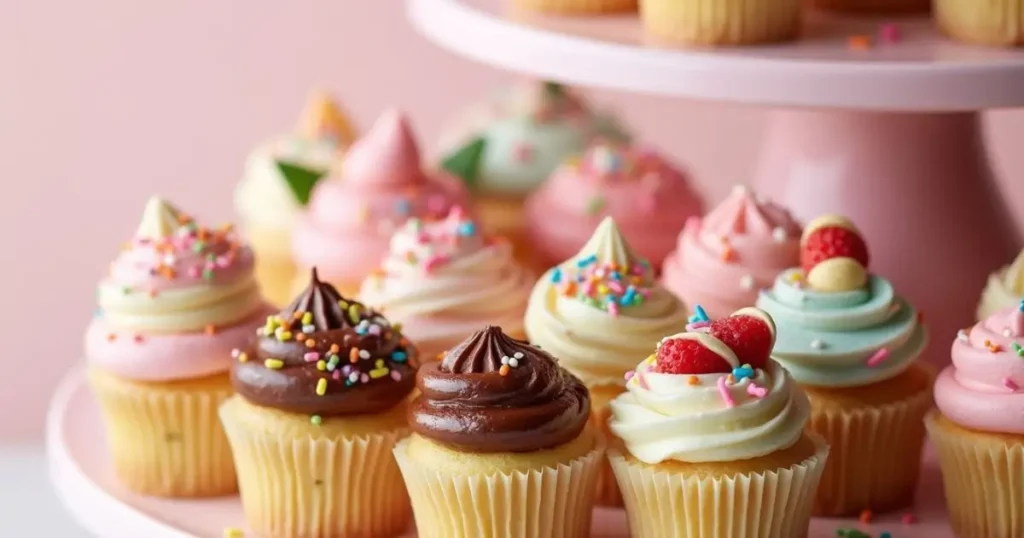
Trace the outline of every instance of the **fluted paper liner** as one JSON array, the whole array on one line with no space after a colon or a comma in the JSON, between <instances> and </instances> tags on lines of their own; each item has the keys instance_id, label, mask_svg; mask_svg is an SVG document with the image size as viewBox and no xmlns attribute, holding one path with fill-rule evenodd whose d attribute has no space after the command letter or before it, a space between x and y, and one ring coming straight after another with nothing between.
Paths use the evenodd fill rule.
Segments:
<instances>
[{"instance_id":1,"label":"fluted paper liner","mask_svg":"<svg viewBox=\"0 0 1024 538\"><path fill-rule=\"evenodd\" d=\"M811 503L829 452L828 446L820 437L811 436L816 449L814 454L805 460L785 468L771 469L758 473L729 476L697 476L659 470L658 467L625 458L620 452L609 451L609 458L622 493L629 521L630 535L635 538L799 538L807 536L811 514Z\"/></svg>"},{"instance_id":2,"label":"fluted paper liner","mask_svg":"<svg viewBox=\"0 0 1024 538\"><path fill-rule=\"evenodd\" d=\"M140 494L164 497L207 497L231 494L237 491L236 477L230 448L218 418L217 409L232 393L227 373L193 382L183 381L168 383L138 383L122 379L92 367L89 371L90 383L101 407L108 446L116 475L127 488Z\"/></svg>"},{"instance_id":3,"label":"fluted paper liner","mask_svg":"<svg viewBox=\"0 0 1024 538\"><path fill-rule=\"evenodd\" d=\"M967 436L936 423L939 418L937 410L926 416L925 422L929 436L936 449L942 473L946 498L951 524L958 538L1004 538L1024 536L1024 443L1010 443L981 434Z\"/></svg>"},{"instance_id":4,"label":"fluted paper liner","mask_svg":"<svg viewBox=\"0 0 1024 538\"><path fill-rule=\"evenodd\" d=\"M725 45L753 44L794 39L799 33L803 0L643 0L639 5L645 28L648 33L662 39L696 44Z\"/></svg>"},{"instance_id":5,"label":"fluted paper liner","mask_svg":"<svg viewBox=\"0 0 1024 538\"><path fill-rule=\"evenodd\" d=\"M528 471L486 474L453 474L427 468L410 459L407 454L407 439L396 445L394 452L411 498L419 538L581 538L589 536L597 473L604 454L604 445L599 442L591 452L555 467L545 467Z\"/></svg>"},{"instance_id":6,"label":"fluted paper liner","mask_svg":"<svg viewBox=\"0 0 1024 538\"><path fill-rule=\"evenodd\" d=\"M999 46L1011 46L1024 44L1024 25L1021 20L1024 9L1019 0L934 0L933 8L936 23L943 32L959 40L980 44Z\"/></svg>"},{"instance_id":7,"label":"fluted paper liner","mask_svg":"<svg viewBox=\"0 0 1024 538\"><path fill-rule=\"evenodd\" d=\"M932 404L930 384L929 388L902 401L886 405L851 409L821 409L812 401L812 412L807 429L824 437L830 446L830 454L814 503L814 515L828 517L859 515L866 508L877 513L905 508L913 503L920 472L920 463L924 437L923 418Z\"/></svg>"},{"instance_id":8,"label":"fluted paper liner","mask_svg":"<svg viewBox=\"0 0 1024 538\"><path fill-rule=\"evenodd\" d=\"M596 483L595 498L595 503L600 506L617 507L623 506L623 500L612 468L608 459L604 458L600 464ZM605 402L602 406L593 408L590 418L591 425L606 441L613 438L609 428L608 423L611 413L610 406Z\"/></svg>"},{"instance_id":9,"label":"fluted paper liner","mask_svg":"<svg viewBox=\"0 0 1024 538\"><path fill-rule=\"evenodd\" d=\"M928 11L931 5L931 0L813 0L809 2L815 7L830 10L863 14L894 14L923 13Z\"/></svg>"},{"instance_id":10,"label":"fluted paper liner","mask_svg":"<svg viewBox=\"0 0 1024 538\"><path fill-rule=\"evenodd\" d=\"M382 537L400 535L410 524L410 504L400 473L391 452L397 441L408 434L407 429L396 429L371 435L348 437L340 436L315 438L308 435L285 432L274 432L260 426L259 422L233 418L226 405L222 410L222 420L233 450L238 471L240 495L249 528L259 536L278 538L295 538L349 536ZM296 420L308 421L308 417L296 415Z\"/></svg>"}]
</instances>

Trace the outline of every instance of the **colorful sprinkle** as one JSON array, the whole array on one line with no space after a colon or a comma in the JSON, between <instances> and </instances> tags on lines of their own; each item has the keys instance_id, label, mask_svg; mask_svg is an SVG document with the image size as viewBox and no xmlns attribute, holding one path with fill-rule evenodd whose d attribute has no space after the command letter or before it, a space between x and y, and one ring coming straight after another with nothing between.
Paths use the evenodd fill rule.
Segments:
<instances>
[{"instance_id":1,"label":"colorful sprinkle","mask_svg":"<svg viewBox=\"0 0 1024 538\"><path fill-rule=\"evenodd\" d=\"M760 387L754 383L750 383L747 387L747 392L748 394L757 398L763 398L767 395L768 391L766 387Z\"/></svg>"},{"instance_id":2,"label":"colorful sprinkle","mask_svg":"<svg viewBox=\"0 0 1024 538\"><path fill-rule=\"evenodd\" d=\"M750 290L754 289L755 283L754 278L750 275L744 275L740 280L739 284L742 290Z\"/></svg>"},{"instance_id":3,"label":"colorful sprinkle","mask_svg":"<svg viewBox=\"0 0 1024 538\"><path fill-rule=\"evenodd\" d=\"M695 305L695 313L688 319L689 323L693 324L701 322L706 322L710 323L710 319L703 307L700 305Z\"/></svg>"},{"instance_id":4,"label":"colorful sprinkle","mask_svg":"<svg viewBox=\"0 0 1024 538\"><path fill-rule=\"evenodd\" d=\"M960 329L957 333L957 339L961 341L962 342L969 342L969 335L968 331L964 329Z\"/></svg>"},{"instance_id":5,"label":"colorful sprinkle","mask_svg":"<svg viewBox=\"0 0 1024 538\"><path fill-rule=\"evenodd\" d=\"M244 531L241 529L232 527L228 527L223 529L223 538L244 538Z\"/></svg>"},{"instance_id":6,"label":"colorful sprinkle","mask_svg":"<svg viewBox=\"0 0 1024 538\"><path fill-rule=\"evenodd\" d=\"M396 362L403 363L407 361L408 357L407 353L405 351L397 350L392 352L391 359Z\"/></svg>"},{"instance_id":7,"label":"colorful sprinkle","mask_svg":"<svg viewBox=\"0 0 1024 538\"><path fill-rule=\"evenodd\" d=\"M625 372L624 377L624 381L628 382L635 376L636 372L632 370Z\"/></svg>"},{"instance_id":8,"label":"colorful sprinkle","mask_svg":"<svg viewBox=\"0 0 1024 538\"><path fill-rule=\"evenodd\" d=\"M401 381L402 377L402 373L395 369L390 370L390 376L395 382Z\"/></svg>"},{"instance_id":9,"label":"colorful sprinkle","mask_svg":"<svg viewBox=\"0 0 1024 538\"><path fill-rule=\"evenodd\" d=\"M205 334L208 335L214 335L217 331L217 330L216 326L212 324L208 324L205 328Z\"/></svg>"},{"instance_id":10,"label":"colorful sprinkle","mask_svg":"<svg viewBox=\"0 0 1024 538\"><path fill-rule=\"evenodd\" d=\"M717 383L718 390L720 395L724 402L727 408L735 407L735 402L726 384L726 377L719 377Z\"/></svg>"},{"instance_id":11,"label":"colorful sprinkle","mask_svg":"<svg viewBox=\"0 0 1024 538\"><path fill-rule=\"evenodd\" d=\"M984 345L987 350L992 353L998 353L1003 350L1002 346L989 340L985 340Z\"/></svg>"},{"instance_id":12,"label":"colorful sprinkle","mask_svg":"<svg viewBox=\"0 0 1024 538\"><path fill-rule=\"evenodd\" d=\"M1018 391L1021 387L1010 377L1004 377L1003 382L1004 386L1011 391L1014 392Z\"/></svg>"},{"instance_id":13,"label":"colorful sprinkle","mask_svg":"<svg viewBox=\"0 0 1024 538\"><path fill-rule=\"evenodd\" d=\"M279 359L269 358L264 360L264 366L269 369L277 370L283 368L284 362Z\"/></svg>"},{"instance_id":14,"label":"colorful sprinkle","mask_svg":"<svg viewBox=\"0 0 1024 538\"><path fill-rule=\"evenodd\" d=\"M327 371L328 369L328 363L322 360L318 360L317 362L316 360L316 367L318 371Z\"/></svg>"},{"instance_id":15,"label":"colorful sprinkle","mask_svg":"<svg viewBox=\"0 0 1024 538\"><path fill-rule=\"evenodd\" d=\"M872 45L872 38L868 35L853 35L848 38L848 47L850 50L863 51L871 49Z\"/></svg>"},{"instance_id":16,"label":"colorful sprinkle","mask_svg":"<svg viewBox=\"0 0 1024 538\"><path fill-rule=\"evenodd\" d=\"M1018 357L1024 357L1024 347L1020 346L1018 343L1014 342L1011 345L1012 350L1016 353Z\"/></svg>"},{"instance_id":17,"label":"colorful sprinkle","mask_svg":"<svg viewBox=\"0 0 1024 538\"><path fill-rule=\"evenodd\" d=\"M739 367L734 368L731 375L733 376L735 380L740 380L750 378L751 380L754 376L754 370L749 364L745 364Z\"/></svg>"},{"instance_id":18,"label":"colorful sprinkle","mask_svg":"<svg viewBox=\"0 0 1024 538\"><path fill-rule=\"evenodd\" d=\"M878 34L881 40L887 43L895 43L900 41L902 37L901 31L898 25L891 23L885 23L880 26Z\"/></svg>"},{"instance_id":19,"label":"colorful sprinkle","mask_svg":"<svg viewBox=\"0 0 1024 538\"><path fill-rule=\"evenodd\" d=\"M106 337L106 338L108 342L112 342L116 340L118 336L114 333L108 333Z\"/></svg>"},{"instance_id":20,"label":"colorful sprinkle","mask_svg":"<svg viewBox=\"0 0 1024 538\"><path fill-rule=\"evenodd\" d=\"M304 360L307 362L317 362L320 358L320 354L314 351L312 352L308 352L303 355Z\"/></svg>"},{"instance_id":21,"label":"colorful sprinkle","mask_svg":"<svg viewBox=\"0 0 1024 538\"><path fill-rule=\"evenodd\" d=\"M827 344L823 341L819 339L815 339L810 342L810 346L814 349L818 350L822 350L826 348Z\"/></svg>"},{"instance_id":22,"label":"colorful sprinkle","mask_svg":"<svg viewBox=\"0 0 1024 538\"><path fill-rule=\"evenodd\" d=\"M785 242L788 238L788 234L786 230L782 227L775 227L772 231L773 240L779 243Z\"/></svg>"},{"instance_id":23,"label":"colorful sprinkle","mask_svg":"<svg viewBox=\"0 0 1024 538\"><path fill-rule=\"evenodd\" d=\"M889 356L889 350L886 348L881 348L875 352L867 359L866 364L869 367L874 367L879 365L886 360Z\"/></svg>"},{"instance_id":24,"label":"colorful sprinkle","mask_svg":"<svg viewBox=\"0 0 1024 538\"><path fill-rule=\"evenodd\" d=\"M354 363L358 362L360 351L358 348L351 348L349 354L349 362Z\"/></svg>"},{"instance_id":25,"label":"colorful sprinkle","mask_svg":"<svg viewBox=\"0 0 1024 538\"><path fill-rule=\"evenodd\" d=\"M320 426L322 423L322 417L319 415L311 415L310 417L310 421L312 425L316 426Z\"/></svg>"},{"instance_id":26,"label":"colorful sprinkle","mask_svg":"<svg viewBox=\"0 0 1024 538\"><path fill-rule=\"evenodd\" d=\"M914 514L909 512L904 514L901 518L901 523L905 525L910 525L917 524L918 520Z\"/></svg>"},{"instance_id":27,"label":"colorful sprinkle","mask_svg":"<svg viewBox=\"0 0 1024 538\"><path fill-rule=\"evenodd\" d=\"M863 509L860 514L858 520L862 523L866 524L870 524L872 520L873 514L870 509Z\"/></svg>"},{"instance_id":28,"label":"colorful sprinkle","mask_svg":"<svg viewBox=\"0 0 1024 538\"><path fill-rule=\"evenodd\" d=\"M701 385L701 382L698 376L694 375L690 375L687 381L688 385L692 386L696 386Z\"/></svg>"},{"instance_id":29,"label":"colorful sprinkle","mask_svg":"<svg viewBox=\"0 0 1024 538\"><path fill-rule=\"evenodd\" d=\"M327 386L327 379L325 378L318 379L315 391L318 396L322 396L326 394Z\"/></svg>"},{"instance_id":30,"label":"colorful sprinkle","mask_svg":"<svg viewBox=\"0 0 1024 538\"><path fill-rule=\"evenodd\" d=\"M502 376L506 376L510 373L510 368L508 364L503 364L500 368L498 373Z\"/></svg>"}]
</instances>

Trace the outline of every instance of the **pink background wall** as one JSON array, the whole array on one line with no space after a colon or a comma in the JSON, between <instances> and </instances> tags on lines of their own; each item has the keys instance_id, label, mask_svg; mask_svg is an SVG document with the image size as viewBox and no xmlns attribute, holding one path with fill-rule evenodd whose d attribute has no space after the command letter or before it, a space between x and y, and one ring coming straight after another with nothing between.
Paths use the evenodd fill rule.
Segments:
<instances>
[{"instance_id":1,"label":"pink background wall","mask_svg":"<svg viewBox=\"0 0 1024 538\"><path fill-rule=\"evenodd\" d=\"M0 393L0 437L40 435L47 398L61 375L80 359L81 334L93 308L93 287L120 242L132 234L144 199L153 192L163 194L199 216L219 221L231 218L230 198L247 150L262 138L292 126L308 88L318 84L333 88L364 127L382 108L397 105L410 110L424 140L433 141L446 115L512 76L449 55L416 36L402 18L402 0L327 0L183 2L0 0L0 163L5 189L0 199L0 228L4 238L0 324L7 345L0 362L8 376ZM615 104L644 135L688 164L705 194L713 201L750 173L762 131L762 113L756 109L594 92L595 98ZM990 116L989 132L1002 182L1018 199L1024 192L1017 179L1024 173L1024 117L1018 112L999 112ZM1017 205L1014 217L1024 223L1024 206Z\"/></svg>"}]
</instances>

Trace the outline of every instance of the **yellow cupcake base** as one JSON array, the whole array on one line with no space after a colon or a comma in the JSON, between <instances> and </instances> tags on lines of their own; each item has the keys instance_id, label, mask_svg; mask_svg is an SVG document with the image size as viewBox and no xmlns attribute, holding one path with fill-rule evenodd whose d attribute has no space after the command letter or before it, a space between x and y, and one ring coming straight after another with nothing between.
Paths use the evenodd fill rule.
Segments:
<instances>
[{"instance_id":1,"label":"yellow cupcake base","mask_svg":"<svg viewBox=\"0 0 1024 538\"><path fill-rule=\"evenodd\" d=\"M606 443L610 445L613 439L608 423L611 416L610 402L624 391L624 387L618 386L605 385L603 386L589 387L591 398L591 427L602 436ZM602 463L597 482L595 503L600 506L619 507L623 506L623 500L609 461L605 459Z\"/></svg>"},{"instance_id":2,"label":"yellow cupcake base","mask_svg":"<svg viewBox=\"0 0 1024 538\"><path fill-rule=\"evenodd\" d=\"M934 0L935 19L940 29L953 38L970 43L995 46L1015 46L1024 44L1024 0Z\"/></svg>"},{"instance_id":3,"label":"yellow cupcake base","mask_svg":"<svg viewBox=\"0 0 1024 538\"><path fill-rule=\"evenodd\" d=\"M785 41L795 39L800 31L802 6L802 0L642 0L640 10L646 32L659 40L699 45L744 45Z\"/></svg>"},{"instance_id":4,"label":"yellow cupcake base","mask_svg":"<svg viewBox=\"0 0 1024 538\"><path fill-rule=\"evenodd\" d=\"M290 238L290 230L270 229L263 229L256 227L249 227L245 230L245 234L255 254L255 263L254 274L264 297L270 304L280 307L289 304L293 298L292 291L292 283L296 277L297 269L291 255Z\"/></svg>"},{"instance_id":5,"label":"yellow cupcake base","mask_svg":"<svg viewBox=\"0 0 1024 538\"><path fill-rule=\"evenodd\" d=\"M197 379L158 383L128 380L96 368L89 368L88 379L100 405L106 430L107 442L117 477L129 489L140 494L163 497L185 497L192 498L228 495L237 491L236 474L229 445L217 417L217 407L233 393L227 373Z\"/></svg>"},{"instance_id":6,"label":"yellow cupcake base","mask_svg":"<svg viewBox=\"0 0 1024 538\"><path fill-rule=\"evenodd\" d=\"M320 425L313 425L308 416L286 413L250 404L236 395L221 407L220 414L236 460L242 504L249 527L259 536L292 538L358 536L379 537L400 535L410 524L409 499L391 452L396 443L407 434L404 403L382 414L352 417L325 418Z\"/></svg>"}]
</instances>

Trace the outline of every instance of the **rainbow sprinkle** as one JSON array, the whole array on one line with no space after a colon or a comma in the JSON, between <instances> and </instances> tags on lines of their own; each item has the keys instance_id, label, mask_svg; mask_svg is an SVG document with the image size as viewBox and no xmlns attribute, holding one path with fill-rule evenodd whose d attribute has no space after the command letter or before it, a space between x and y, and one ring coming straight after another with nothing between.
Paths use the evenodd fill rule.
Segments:
<instances>
[{"instance_id":1,"label":"rainbow sprinkle","mask_svg":"<svg viewBox=\"0 0 1024 538\"><path fill-rule=\"evenodd\" d=\"M606 311L614 317L618 316L622 309L640 305L649 297L653 286L650 277L650 264L645 260L621 268L616 263L599 262L595 254L577 260L575 272L558 268L551 273L551 282L560 288L562 295L572 297L593 307Z\"/></svg>"},{"instance_id":2,"label":"rainbow sprinkle","mask_svg":"<svg viewBox=\"0 0 1024 538\"><path fill-rule=\"evenodd\" d=\"M719 377L717 383L718 390L721 397L725 403L727 408L731 408L735 407L735 401L732 396L726 384L726 377Z\"/></svg>"}]
</instances>

